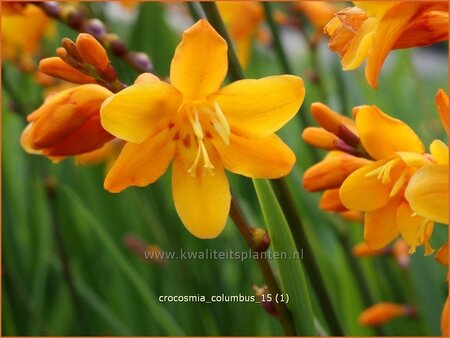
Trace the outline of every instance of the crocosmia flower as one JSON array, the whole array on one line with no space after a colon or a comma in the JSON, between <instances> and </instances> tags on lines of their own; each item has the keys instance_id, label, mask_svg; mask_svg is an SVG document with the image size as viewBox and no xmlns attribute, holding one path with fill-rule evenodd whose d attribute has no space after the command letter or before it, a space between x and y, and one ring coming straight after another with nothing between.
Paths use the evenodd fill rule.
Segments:
<instances>
[{"instance_id":1,"label":"crocosmia flower","mask_svg":"<svg viewBox=\"0 0 450 338\"><path fill-rule=\"evenodd\" d=\"M373 249L378 249L384 247L400 234L411 247L412 253L418 245L425 245L426 253L431 254L432 250L428 243L433 227L433 222L413 213L404 195L407 184L412 175L420 168L432 164L431 160L425 154L425 147L419 138L410 127L401 121L388 116L375 106L361 106L357 112L356 119L356 125L362 145L374 161L356 170L344 181L340 189L340 197L344 206L352 210L357 210L365 212L364 237L367 244Z\"/></svg>"},{"instance_id":2,"label":"crocosmia flower","mask_svg":"<svg viewBox=\"0 0 450 338\"><path fill-rule=\"evenodd\" d=\"M394 49L409 48L428 45L448 39L448 2L418 1L354 1L355 7L347 8L337 13L335 18L329 22L324 31L330 38L329 43L330 49L338 53L342 60L343 70L352 70L360 66L363 61L367 58L367 64L365 70L366 79L372 87L377 88L377 78L385 59L390 51Z\"/></svg>"},{"instance_id":3,"label":"crocosmia flower","mask_svg":"<svg viewBox=\"0 0 450 338\"><path fill-rule=\"evenodd\" d=\"M165 172L172 161L172 191L176 209L184 224L191 233L200 238L214 238L220 234L225 225L229 211L231 194L224 168L241 175L256 178L278 178L289 173L295 161L295 155L274 133L296 114L302 102L305 92L301 78L289 75L268 77L258 80L245 80L234 82L220 89L227 72L227 44L210 25L206 20L201 20L184 32L182 40L175 52L170 71L170 85L149 74L142 75L135 84L123 90L106 101L101 108L101 123L107 131L127 142L119 157L105 179L104 187L111 192L119 192L130 186L145 186L154 182Z\"/></svg>"}]
</instances>

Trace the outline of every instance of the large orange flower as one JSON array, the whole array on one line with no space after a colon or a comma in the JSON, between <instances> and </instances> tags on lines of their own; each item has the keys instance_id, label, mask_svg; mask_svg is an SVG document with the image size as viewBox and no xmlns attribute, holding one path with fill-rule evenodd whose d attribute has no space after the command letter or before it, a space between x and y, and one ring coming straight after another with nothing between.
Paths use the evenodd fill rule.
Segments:
<instances>
[{"instance_id":1,"label":"large orange flower","mask_svg":"<svg viewBox=\"0 0 450 338\"><path fill-rule=\"evenodd\" d=\"M367 58L367 64L365 70L366 79L372 87L377 88L378 75L389 52L394 49L424 46L448 39L448 6L447 2L395 1L355 1L354 3L357 7L347 8L337 13L335 18L329 22L324 31L330 38L329 43L330 49L338 53L342 60L343 70L352 70L358 67Z\"/></svg>"},{"instance_id":2,"label":"large orange flower","mask_svg":"<svg viewBox=\"0 0 450 338\"><path fill-rule=\"evenodd\" d=\"M200 238L213 238L219 235L224 227L228 216L231 196L224 168L242 175L258 178L277 178L288 174L295 161L295 155L274 133L295 115L301 104L305 93L302 80L294 76L273 76L258 80L246 80L238 81L220 89L227 72L227 44L206 20L201 20L185 31L172 60L169 85L150 74L142 75L138 82L104 102L101 112L101 118L104 128L117 137L128 142L105 180L105 188L112 192L118 192L130 186L145 186L154 182L165 172L172 161L172 190L176 209L184 224L191 233Z\"/></svg>"}]
</instances>

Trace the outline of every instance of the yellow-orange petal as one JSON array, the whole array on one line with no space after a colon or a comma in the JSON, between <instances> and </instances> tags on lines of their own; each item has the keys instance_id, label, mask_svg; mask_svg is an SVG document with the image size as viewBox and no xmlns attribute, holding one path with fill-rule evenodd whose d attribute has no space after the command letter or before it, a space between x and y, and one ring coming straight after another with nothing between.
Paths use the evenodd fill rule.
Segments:
<instances>
[{"instance_id":1,"label":"yellow-orange petal","mask_svg":"<svg viewBox=\"0 0 450 338\"><path fill-rule=\"evenodd\" d=\"M51 76L70 82L77 84L92 84L97 82L94 78L83 73L70 66L58 57L50 57L41 60L39 64L39 69L44 73Z\"/></svg>"},{"instance_id":2,"label":"yellow-orange petal","mask_svg":"<svg viewBox=\"0 0 450 338\"><path fill-rule=\"evenodd\" d=\"M127 143L122 150L119 156L105 178L104 185L105 189L114 193L119 192L128 187L133 186L143 187L155 182L159 177L165 173L174 155L176 142L172 140L172 135L168 130L164 130L140 144Z\"/></svg>"},{"instance_id":3,"label":"yellow-orange petal","mask_svg":"<svg viewBox=\"0 0 450 338\"><path fill-rule=\"evenodd\" d=\"M342 58L342 62L343 70L351 70L357 68L364 60L368 54L372 45L372 39L378 23L377 19L373 18L367 18L361 26L352 39L349 43L347 50Z\"/></svg>"},{"instance_id":4,"label":"yellow-orange petal","mask_svg":"<svg viewBox=\"0 0 450 338\"><path fill-rule=\"evenodd\" d=\"M448 165L438 164L426 166L416 171L411 178L405 192L405 196L414 212L421 216L447 225L449 221L449 169Z\"/></svg>"},{"instance_id":5,"label":"yellow-orange petal","mask_svg":"<svg viewBox=\"0 0 450 338\"><path fill-rule=\"evenodd\" d=\"M358 321L361 325L368 326L374 326L381 325L397 317L409 315L412 310L407 306L385 302L376 304L364 310L359 317Z\"/></svg>"},{"instance_id":6,"label":"yellow-orange petal","mask_svg":"<svg viewBox=\"0 0 450 338\"><path fill-rule=\"evenodd\" d=\"M121 139L134 143L140 143L155 134L168 125L168 120L174 116L178 110L182 101L181 94L173 86L161 81L155 81L133 85L116 94L103 104L101 110L101 119L103 127L112 134Z\"/></svg>"},{"instance_id":7,"label":"yellow-orange petal","mask_svg":"<svg viewBox=\"0 0 450 338\"><path fill-rule=\"evenodd\" d=\"M381 18L392 8L398 5L400 1L379 1L375 2L365 1L353 1L354 5L363 10L368 15L376 17L380 19Z\"/></svg>"},{"instance_id":8,"label":"yellow-orange petal","mask_svg":"<svg viewBox=\"0 0 450 338\"><path fill-rule=\"evenodd\" d=\"M92 35L85 33L80 33L76 40L76 46L78 51L83 59L89 64L95 67L98 71L103 72L107 71L109 67L110 62L107 54L105 49Z\"/></svg>"},{"instance_id":9,"label":"yellow-orange petal","mask_svg":"<svg viewBox=\"0 0 450 338\"><path fill-rule=\"evenodd\" d=\"M405 2L392 7L386 12L380 20L377 28L373 35L370 49L367 56L367 63L365 71L366 80L373 88L377 88L377 78L383 64L388 54L392 49L395 43L407 28L411 20L417 12L420 6L420 2Z\"/></svg>"},{"instance_id":10,"label":"yellow-orange petal","mask_svg":"<svg viewBox=\"0 0 450 338\"><path fill-rule=\"evenodd\" d=\"M448 267L449 263L449 245L448 241L440 248L439 248L435 256L436 261L445 267Z\"/></svg>"},{"instance_id":11,"label":"yellow-orange petal","mask_svg":"<svg viewBox=\"0 0 450 338\"><path fill-rule=\"evenodd\" d=\"M435 101L439 115L440 118L443 126L447 134L449 133L449 116L450 112L449 105L449 98L445 91L441 89L439 89L439 90L435 97ZM447 26L448 29L448 24ZM448 23L448 19L447 22Z\"/></svg>"},{"instance_id":12,"label":"yellow-orange petal","mask_svg":"<svg viewBox=\"0 0 450 338\"><path fill-rule=\"evenodd\" d=\"M416 246L425 245L425 254L428 255L432 253L433 251L429 245L428 242L432 234L433 228L433 222L422 217L414 214L413 209L412 211L407 202L402 202L397 210L397 226L400 233L406 242L411 248L411 253L415 252Z\"/></svg>"},{"instance_id":13,"label":"yellow-orange petal","mask_svg":"<svg viewBox=\"0 0 450 338\"><path fill-rule=\"evenodd\" d=\"M156 82L161 81L157 76L151 73L143 73L139 75L134 82L134 84L138 84Z\"/></svg>"},{"instance_id":14,"label":"yellow-orange petal","mask_svg":"<svg viewBox=\"0 0 450 338\"><path fill-rule=\"evenodd\" d=\"M233 132L242 136L253 137L266 137L272 134L286 124L290 119L294 117L301 105L305 94L305 90L302 78L290 75L264 77L258 80L245 80L237 81L225 87L215 94L208 97L209 101L218 103L229 122Z\"/></svg>"},{"instance_id":15,"label":"yellow-orange petal","mask_svg":"<svg viewBox=\"0 0 450 338\"><path fill-rule=\"evenodd\" d=\"M336 156L330 156L306 170L303 177L303 184L306 190L311 191L318 191L328 189L339 188L349 175L358 169L371 163L371 161L344 153L336 152Z\"/></svg>"},{"instance_id":16,"label":"yellow-orange petal","mask_svg":"<svg viewBox=\"0 0 450 338\"><path fill-rule=\"evenodd\" d=\"M195 147L187 148L181 143L179 143L173 164L172 173L172 186L173 198L177 212L186 228L196 237L204 239L209 239L217 237L222 231L226 223L229 213L231 197L228 181L221 163L214 149L208 149L208 153L214 165L214 169L209 172L205 170L193 177L188 171L195 159L196 151Z\"/></svg>"},{"instance_id":17,"label":"yellow-orange petal","mask_svg":"<svg viewBox=\"0 0 450 338\"><path fill-rule=\"evenodd\" d=\"M414 17L404 32L400 36L394 44L393 49L411 48L430 45L440 41L444 41L448 39L448 30L449 14L447 8L447 12L433 11L426 11Z\"/></svg>"},{"instance_id":18,"label":"yellow-orange petal","mask_svg":"<svg viewBox=\"0 0 450 338\"><path fill-rule=\"evenodd\" d=\"M382 159L391 156L396 152L403 151L408 151L422 154L425 150L424 145L414 131L407 125L403 122L387 115L375 106L363 106L358 112L356 116L356 123L361 141L364 147L371 156L376 159Z\"/></svg>"},{"instance_id":19,"label":"yellow-orange petal","mask_svg":"<svg viewBox=\"0 0 450 338\"><path fill-rule=\"evenodd\" d=\"M295 154L292 151L279 137L275 135L260 139L249 139L237 135L231 134L230 139L230 145L225 145L221 140L213 141L216 148L226 169L234 173L253 178L262 178L275 179L289 174L296 160Z\"/></svg>"},{"instance_id":20,"label":"yellow-orange petal","mask_svg":"<svg viewBox=\"0 0 450 338\"><path fill-rule=\"evenodd\" d=\"M430 147L430 151L432 155L434 160L439 164L444 164L448 165L449 161L449 150L447 144L439 140L435 140L431 143Z\"/></svg>"},{"instance_id":21,"label":"yellow-orange petal","mask_svg":"<svg viewBox=\"0 0 450 338\"><path fill-rule=\"evenodd\" d=\"M340 197L343 204L350 210L367 211L372 211L382 207L388 202L390 193L392 186L388 184L384 184L374 176L367 176L367 174L387 163L387 161L378 161L358 169L348 176L342 184L340 191ZM370 198L368 198L368 194L370 191Z\"/></svg>"},{"instance_id":22,"label":"yellow-orange petal","mask_svg":"<svg viewBox=\"0 0 450 338\"><path fill-rule=\"evenodd\" d=\"M386 246L398 236L399 232L396 221L397 210L400 203L399 199L392 199L386 204L380 208L372 211L366 212L364 224L364 241L373 249L379 249Z\"/></svg>"},{"instance_id":23,"label":"yellow-orange petal","mask_svg":"<svg viewBox=\"0 0 450 338\"><path fill-rule=\"evenodd\" d=\"M185 101L192 101L202 99L218 90L226 75L228 67L227 58L227 45L225 41L206 20L202 19L186 30L183 34L182 41L177 47L171 64L170 73L171 84L182 93Z\"/></svg>"}]
</instances>

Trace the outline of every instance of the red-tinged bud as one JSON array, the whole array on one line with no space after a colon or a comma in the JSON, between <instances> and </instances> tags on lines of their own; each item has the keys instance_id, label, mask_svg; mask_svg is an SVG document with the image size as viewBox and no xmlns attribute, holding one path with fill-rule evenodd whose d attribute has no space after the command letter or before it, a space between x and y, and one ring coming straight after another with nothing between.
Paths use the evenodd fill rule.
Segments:
<instances>
[{"instance_id":1,"label":"red-tinged bud","mask_svg":"<svg viewBox=\"0 0 450 338\"><path fill-rule=\"evenodd\" d=\"M77 84L91 84L96 83L96 80L92 77L85 74L72 67L65 62L59 57L52 57L41 60L39 64L39 69L44 73L51 76L70 82Z\"/></svg>"},{"instance_id":2,"label":"red-tinged bud","mask_svg":"<svg viewBox=\"0 0 450 338\"><path fill-rule=\"evenodd\" d=\"M305 128L302 134L302 139L307 143L315 147L327 150L336 150L336 145L339 141L338 137L322 128L313 127Z\"/></svg>"},{"instance_id":3,"label":"red-tinged bud","mask_svg":"<svg viewBox=\"0 0 450 338\"><path fill-rule=\"evenodd\" d=\"M114 138L101 127L99 112L101 105L112 93L101 86L89 84L67 89L47 99L44 104L26 118L30 123L22 134L21 143L24 149L31 153L37 153L52 157L61 157L75 155L92 151L100 148L107 142Z\"/></svg>"},{"instance_id":4,"label":"red-tinged bud","mask_svg":"<svg viewBox=\"0 0 450 338\"><path fill-rule=\"evenodd\" d=\"M99 38L107 33L106 28L102 21L98 19L92 19L90 20L89 20L86 26L86 31L89 35L90 34L96 38Z\"/></svg>"}]
</instances>

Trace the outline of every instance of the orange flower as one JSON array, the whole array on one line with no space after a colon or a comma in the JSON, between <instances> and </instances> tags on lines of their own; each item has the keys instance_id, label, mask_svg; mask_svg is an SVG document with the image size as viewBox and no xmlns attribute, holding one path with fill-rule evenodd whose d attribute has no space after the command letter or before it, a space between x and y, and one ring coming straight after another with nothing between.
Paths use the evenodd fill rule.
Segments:
<instances>
[{"instance_id":1,"label":"orange flower","mask_svg":"<svg viewBox=\"0 0 450 338\"><path fill-rule=\"evenodd\" d=\"M418 47L428 45L448 39L448 4L444 2L428 2L412 1L404 2L400 1L384 2L354 1L357 7L347 8L337 13L335 18L331 20L324 30L325 34L329 36L329 48L339 54L342 60L343 70L351 70L357 68L367 58L365 73L367 81L373 88L377 88L377 77L386 58L391 49Z\"/></svg>"},{"instance_id":2,"label":"orange flower","mask_svg":"<svg viewBox=\"0 0 450 338\"><path fill-rule=\"evenodd\" d=\"M441 319L441 332L444 337L449 335L449 329L448 331L449 325L449 302L448 295L442 310Z\"/></svg>"},{"instance_id":3,"label":"orange flower","mask_svg":"<svg viewBox=\"0 0 450 338\"><path fill-rule=\"evenodd\" d=\"M366 326L376 326L384 324L389 321L397 317L406 316L410 317L415 315L416 311L408 305L400 305L392 303L385 302L376 304L368 308L361 313L358 320L361 325Z\"/></svg>"},{"instance_id":4,"label":"orange flower","mask_svg":"<svg viewBox=\"0 0 450 338\"><path fill-rule=\"evenodd\" d=\"M85 153L101 148L105 143L113 139L113 136L106 132L101 126L99 112L101 104L113 93L98 85L89 84L68 89L48 98L43 105L27 117L29 124L22 133L21 142L23 148L28 152L34 154L41 154L53 159Z\"/></svg>"},{"instance_id":5,"label":"orange flower","mask_svg":"<svg viewBox=\"0 0 450 338\"><path fill-rule=\"evenodd\" d=\"M379 249L375 250L371 248L364 242L363 242L354 246L352 250L352 254L357 257L364 257L377 256L381 255L386 254L390 251L385 249Z\"/></svg>"},{"instance_id":6,"label":"orange flower","mask_svg":"<svg viewBox=\"0 0 450 338\"><path fill-rule=\"evenodd\" d=\"M6 10L2 12L1 21L2 19L2 56L6 59L18 62L20 67L21 66L28 70L32 68L33 64L33 58L38 53L43 37L52 35L54 32L54 27L52 22L41 9L34 5L29 4L24 6L7 2ZM3 10L5 3L3 3Z\"/></svg>"},{"instance_id":7,"label":"orange flower","mask_svg":"<svg viewBox=\"0 0 450 338\"><path fill-rule=\"evenodd\" d=\"M105 188L112 192L119 192L130 186L146 186L158 180L167 170L172 161L172 189L175 207L183 223L192 234L200 238L214 238L222 232L228 217L231 197L225 168L235 173L256 178L278 178L289 173L295 161L294 153L274 133L295 116L302 102L305 93L302 79L291 75L273 76L257 80L241 80L220 88L227 72L227 44L206 20L200 20L184 32L181 43L177 46L170 70L170 85L149 74L144 75L133 85L118 93L104 103L101 110L102 125L115 136L127 142L118 159L105 179Z\"/></svg>"},{"instance_id":8,"label":"orange flower","mask_svg":"<svg viewBox=\"0 0 450 338\"><path fill-rule=\"evenodd\" d=\"M327 24L334 16L334 15L337 10L334 4L324 1L299 1L295 3L295 8L296 8L302 11L312 24L313 24L317 31L322 32L324 28Z\"/></svg>"},{"instance_id":9,"label":"orange flower","mask_svg":"<svg viewBox=\"0 0 450 338\"><path fill-rule=\"evenodd\" d=\"M250 1L224 1L216 2L221 15L232 39L235 44L238 57L240 62L244 68L249 64L250 54L252 40L256 37L259 32L264 18L264 14L262 6L259 3Z\"/></svg>"}]
</instances>

